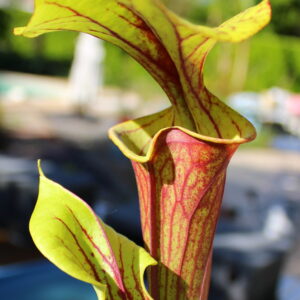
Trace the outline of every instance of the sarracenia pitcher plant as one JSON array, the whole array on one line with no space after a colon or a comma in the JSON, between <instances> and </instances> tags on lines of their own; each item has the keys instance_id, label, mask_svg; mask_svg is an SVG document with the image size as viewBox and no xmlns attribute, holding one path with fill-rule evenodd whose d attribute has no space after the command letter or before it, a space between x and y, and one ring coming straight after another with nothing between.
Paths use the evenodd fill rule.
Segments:
<instances>
[{"instance_id":1,"label":"sarracenia pitcher plant","mask_svg":"<svg viewBox=\"0 0 300 300\"><path fill-rule=\"evenodd\" d=\"M247 39L266 25L270 21L271 10L269 1L264 0L215 28L192 24L173 13L157 0L35 0L35 13L27 26L15 29L15 34L33 37L50 31L69 30L85 32L110 42L123 49L140 63L152 75L169 97L172 107L158 113L117 125L109 131L110 138L132 162L136 176L139 194L142 226L145 249L139 247L104 224L82 200L44 176L40 167L40 188L38 200L30 222L30 230L35 244L47 258L67 273L94 286L99 299L156 299L177 299L204 300L208 298L212 252L212 243L223 194L227 164L239 145L255 138L255 129L247 120L227 106L206 89L203 78L203 67L206 56L217 41L238 42ZM144 286L144 272L148 267L149 293Z\"/></svg>"}]
</instances>

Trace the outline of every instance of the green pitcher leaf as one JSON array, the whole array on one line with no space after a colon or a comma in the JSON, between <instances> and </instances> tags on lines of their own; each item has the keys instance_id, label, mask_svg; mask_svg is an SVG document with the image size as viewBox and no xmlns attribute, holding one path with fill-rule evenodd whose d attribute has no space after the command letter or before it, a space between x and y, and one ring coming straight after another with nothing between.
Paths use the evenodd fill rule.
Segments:
<instances>
[{"instance_id":1,"label":"green pitcher leaf","mask_svg":"<svg viewBox=\"0 0 300 300\"><path fill-rule=\"evenodd\" d=\"M86 203L61 186L45 177L40 169L40 183L38 200L30 221L30 232L37 247L49 260L65 272L78 279L93 284L99 299L113 300L120 299L152 299L145 289L143 276L146 268L151 265L155 265L156 261L142 248L138 246L103 223Z\"/></svg>"}]
</instances>

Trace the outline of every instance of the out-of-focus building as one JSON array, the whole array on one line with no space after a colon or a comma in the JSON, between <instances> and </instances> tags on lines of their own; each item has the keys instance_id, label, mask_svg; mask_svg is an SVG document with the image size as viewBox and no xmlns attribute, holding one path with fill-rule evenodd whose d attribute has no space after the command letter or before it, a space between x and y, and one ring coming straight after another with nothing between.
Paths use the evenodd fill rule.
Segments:
<instances>
[{"instance_id":1,"label":"out-of-focus building","mask_svg":"<svg viewBox=\"0 0 300 300\"><path fill-rule=\"evenodd\" d=\"M0 7L16 7L23 10L28 11L32 11L33 9L34 1L32 0L0 0Z\"/></svg>"},{"instance_id":2,"label":"out-of-focus building","mask_svg":"<svg viewBox=\"0 0 300 300\"><path fill-rule=\"evenodd\" d=\"M100 39L84 33L80 33L77 40L74 56L69 78L69 93L68 97L75 107L83 109L90 103L95 103L98 97L99 90L102 85L103 69L102 62L104 55L104 50L102 42Z\"/></svg>"}]
</instances>

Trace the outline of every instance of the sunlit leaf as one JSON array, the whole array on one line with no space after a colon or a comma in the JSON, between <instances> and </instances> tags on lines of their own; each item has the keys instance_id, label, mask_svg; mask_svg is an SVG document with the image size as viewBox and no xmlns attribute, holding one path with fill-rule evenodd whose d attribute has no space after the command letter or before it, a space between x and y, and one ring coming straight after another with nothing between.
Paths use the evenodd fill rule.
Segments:
<instances>
[{"instance_id":1,"label":"sunlit leaf","mask_svg":"<svg viewBox=\"0 0 300 300\"><path fill-rule=\"evenodd\" d=\"M255 135L255 131L251 124L246 122L235 112L229 109L220 101L207 91L203 83L203 67L206 56L216 41L224 41L237 42L245 39L254 34L268 23L271 15L269 1L264 0L259 4L234 17L216 28L194 25L182 19L170 11L158 1L150 0L100 0L96 2L92 0L73 1L69 0L36 0L36 7L35 12L27 27L17 28L15 33L31 37L47 32L59 30L72 30L86 32L113 43L126 51L144 66L160 84L167 94L173 106L172 124L215 139L231 139L243 141L252 139Z\"/></svg>"},{"instance_id":2,"label":"sunlit leaf","mask_svg":"<svg viewBox=\"0 0 300 300\"><path fill-rule=\"evenodd\" d=\"M111 300L122 299L152 299L148 294L144 286L144 272L147 267L156 263L154 259L142 248L136 245L125 237L117 233L98 218L87 204L73 194L54 182L46 178L40 169L40 187L38 200L30 222L30 232L37 247L49 260L71 276L91 284L95 287L99 299L107 299Z\"/></svg>"},{"instance_id":3,"label":"sunlit leaf","mask_svg":"<svg viewBox=\"0 0 300 300\"><path fill-rule=\"evenodd\" d=\"M178 299L183 300L206 299L209 286L212 244L224 189L225 177L227 166L238 145L228 145L205 142L192 137L178 129L171 128L162 132L155 142L152 159L145 163L133 162L134 170L136 175L139 193L142 225L144 241L151 254L159 263L158 267L152 268L150 274L151 292L154 299Z\"/></svg>"},{"instance_id":4,"label":"sunlit leaf","mask_svg":"<svg viewBox=\"0 0 300 300\"><path fill-rule=\"evenodd\" d=\"M15 30L16 34L33 37L43 33L60 30L83 31L108 41L122 48L144 66L160 84L170 99L172 106L161 112L117 125L111 129L109 135L116 144L133 162L139 189L143 235L147 247L152 255L159 263L158 267L152 267L150 272L151 294L155 299L199 299L203 300L207 298L211 264L212 242L222 198L227 164L239 144L252 140L256 135L254 127L247 120L224 104L206 89L203 78L203 67L207 55L217 41L230 42L238 42L248 38L264 27L270 21L271 11L269 0L264 0L217 27L212 28L189 23L169 10L157 0L37 0L34 15L27 26ZM107 276L95 280L95 273L92 266L88 263L89 276L76 264L67 263L64 270L83 280L88 281L97 286L97 290L104 293L104 285L107 281L115 298L125 294L127 285L122 272L118 272L122 267L117 255L119 247L114 245L112 231L91 215L74 208L69 209L69 200L61 200L54 205L58 207L67 202L67 207L58 211L63 215L57 217L68 221L67 227L56 219L56 226L65 230L64 236L71 240L73 231L86 237L81 227L90 228L83 249L90 250L89 236L93 236L104 248L100 250L109 261L99 257L93 261L97 275L102 269ZM36 233L35 240L42 252L45 246L53 252L53 241L46 238L52 234L50 223L40 226L46 217L53 223L44 210L39 222L32 225L32 231L38 230L39 225L47 234ZM142 270L154 262L146 252L142 252L146 257ZM52 186L46 190L42 183L44 191L43 196L50 203L48 194L52 193ZM89 218L99 225L97 231L91 228ZM60 256L54 256L48 256L56 264ZM140 295L144 296L145 289L139 289ZM41 183L50 181L42 176ZM71 200L75 197L67 193ZM70 199L63 194L62 199ZM84 260L90 252L85 252ZM67 262L74 261L71 256ZM84 223L78 224L77 219ZM69 252L64 248L64 254Z\"/></svg>"}]
</instances>

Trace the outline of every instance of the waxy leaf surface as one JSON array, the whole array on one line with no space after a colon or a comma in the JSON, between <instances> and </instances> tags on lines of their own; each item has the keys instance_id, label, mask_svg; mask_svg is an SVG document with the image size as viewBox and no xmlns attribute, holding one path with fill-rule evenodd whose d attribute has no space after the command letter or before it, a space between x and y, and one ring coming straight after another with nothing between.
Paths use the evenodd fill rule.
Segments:
<instances>
[{"instance_id":1,"label":"waxy leaf surface","mask_svg":"<svg viewBox=\"0 0 300 300\"><path fill-rule=\"evenodd\" d=\"M146 246L150 253L160 264L156 267L151 268L150 277L150 283L151 295L157 300L162 299L166 300L207 299L210 274L212 243L220 208L224 187L227 166L238 145L228 145L205 142L192 137L178 129L168 129L161 133L155 144L152 159L145 163L133 162L138 185L141 213L143 235Z\"/></svg>"},{"instance_id":2,"label":"waxy leaf surface","mask_svg":"<svg viewBox=\"0 0 300 300\"><path fill-rule=\"evenodd\" d=\"M40 188L38 200L30 222L30 232L37 247L47 258L65 272L74 277L92 284L96 291L99 299L115 300L120 299L152 299L148 294L144 286L144 271L150 265L156 264L155 260L142 248L138 246L103 223L86 203L56 183L46 178L41 171Z\"/></svg>"}]
</instances>

